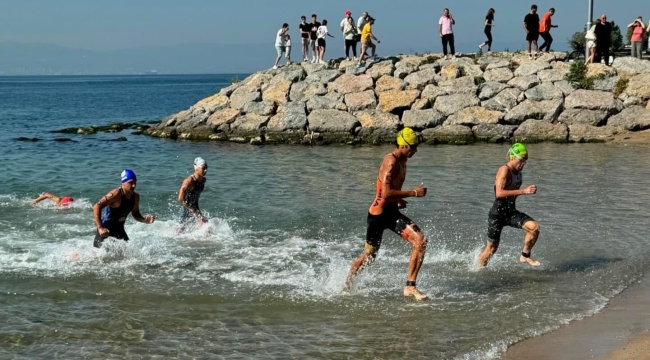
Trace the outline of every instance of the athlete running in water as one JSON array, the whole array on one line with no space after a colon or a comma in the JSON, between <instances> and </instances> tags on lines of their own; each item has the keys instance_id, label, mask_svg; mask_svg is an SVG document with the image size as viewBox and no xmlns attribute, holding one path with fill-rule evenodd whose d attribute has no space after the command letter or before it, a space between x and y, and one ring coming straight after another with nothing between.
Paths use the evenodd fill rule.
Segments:
<instances>
[{"instance_id":1,"label":"athlete running in water","mask_svg":"<svg viewBox=\"0 0 650 360\"><path fill-rule=\"evenodd\" d=\"M130 240L125 231L124 226L127 217L130 213L136 221L148 224L152 224L155 218L151 215L142 216L139 209L139 202L140 198L139 194L135 191L137 179L135 174L132 170L126 169L121 174L121 180L122 184L120 188L112 190L98 201L93 207L94 218L97 227L94 240L94 247L101 247L103 240L109 236L126 241Z\"/></svg>"},{"instance_id":2,"label":"athlete running in water","mask_svg":"<svg viewBox=\"0 0 650 360\"><path fill-rule=\"evenodd\" d=\"M376 196L369 209L367 220L368 225L364 252L353 262L346 283L346 288L349 288L355 275L366 265L374 261L380 247L384 230L388 229L394 232L413 245L413 249L410 257L406 285L403 292L405 296L414 296L418 301L428 298L416 288L416 281L425 253L427 240L416 224L398 210L406 207L405 197L422 197L426 195L427 189L421 184L413 190L401 190L406 174L406 163L417 151L419 140L412 128L405 128L397 134L397 148L391 153L385 156L380 166L376 186Z\"/></svg>"},{"instance_id":3,"label":"athlete running in water","mask_svg":"<svg viewBox=\"0 0 650 360\"><path fill-rule=\"evenodd\" d=\"M498 249L502 228L506 226L525 229L526 233L522 253L520 257L520 262L527 263L532 266L539 266L540 262L533 260L529 255L539 236L539 224L528 215L517 210L515 206L516 198L521 195L528 195L535 194L537 189L534 184L521 189L522 181L522 171L528 159L528 153L526 147L520 143L514 143L509 150L509 161L497 171L495 183L495 201L489 213L488 228L488 241L485 248L479 258L478 265L482 267L486 266L490 258Z\"/></svg>"},{"instance_id":4,"label":"athlete running in water","mask_svg":"<svg viewBox=\"0 0 650 360\"><path fill-rule=\"evenodd\" d=\"M69 196L59 197L55 195L50 193L45 192L40 194L40 196L32 201L31 204L34 205L46 199L50 199L57 206L69 206L74 200L73 198Z\"/></svg>"},{"instance_id":5,"label":"athlete running in water","mask_svg":"<svg viewBox=\"0 0 650 360\"><path fill-rule=\"evenodd\" d=\"M203 216L199 208L199 198L204 189L206 180L205 176L208 168L207 163L201 157L197 157L194 161L194 170L193 174L186 178L183 181L179 191L178 200L183 206L181 217L182 227L180 228L181 233L192 219L196 220L200 224L205 224L207 221Z\"/></svg>"}]
</instances>

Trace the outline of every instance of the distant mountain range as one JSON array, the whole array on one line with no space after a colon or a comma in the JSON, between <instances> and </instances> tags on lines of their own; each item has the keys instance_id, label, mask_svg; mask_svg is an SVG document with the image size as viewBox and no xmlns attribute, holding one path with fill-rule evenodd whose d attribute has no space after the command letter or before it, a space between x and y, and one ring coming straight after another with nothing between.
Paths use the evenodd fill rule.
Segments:
<instances>
[{"instance_id":1,"label":"distant mountain range","mask_svg":"<svg viewBox=\"0 0 650 360\"><path fill-rule=\"evenodd\" d=\"M250 73L272 66L275 56L275 51L272 43L258 44L204 44L194 43L160 46L151 46L118 50L98 51L72 48L58 45L37 43L0 43L0 76L19 75L105 75L170 74L235 73ZM384 56L405 53L425 52L425 49L416 49L400 44L387 45L383 43L378 46L378 54ZM326 58L341 54L343 45L339 46L340 39L329 40ZM497 43L494 50L503 50L507 47L511 52L523 48L522 43ZM477 43L461 43L456 46L458 51L475 52ZM437 52L441 51L439 42L437 38L427 47ZM300 60L300 46L294 46L292 50L293 60Z\"/></svg>"}]
</instances>

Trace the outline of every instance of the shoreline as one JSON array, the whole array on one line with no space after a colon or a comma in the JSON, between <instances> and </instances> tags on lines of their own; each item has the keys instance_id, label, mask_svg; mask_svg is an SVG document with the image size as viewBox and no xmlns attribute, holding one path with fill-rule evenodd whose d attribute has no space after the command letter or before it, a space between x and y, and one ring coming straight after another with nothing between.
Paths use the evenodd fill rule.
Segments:
<instances>
[{"instance_id":1,"label":"shoreline","mask_svg":"<svg viewBox=\"0 0 650 360\"><path fill-rule=\"evenodd\" d=\"M607 360L637 360L650 359L650 277L646 274L640 279L631 284L618 295L612 299L602 311L593 315L562 326L558 329L539 336L525 339L508 347L507 352L498 359L505 360L515 360L519 359L536 360L554 359L553 360L585 359L589 358Z\"/></svg>"}]
</instances>

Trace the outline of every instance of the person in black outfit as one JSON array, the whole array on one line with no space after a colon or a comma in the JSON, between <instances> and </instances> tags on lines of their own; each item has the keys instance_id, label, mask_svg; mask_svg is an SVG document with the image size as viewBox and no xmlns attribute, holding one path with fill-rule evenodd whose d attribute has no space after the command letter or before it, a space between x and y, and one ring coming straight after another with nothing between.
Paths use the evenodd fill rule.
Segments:
<instances>
[{"instance_id":1,"label":"person in black outfit","mask_svg":"<svg viewBox=\"0 0 650 360\"><path fill-rule=\"evenodd\" d=\"M301 35L301 41L302 57L303 61L309 61L308 56L310 40L311 25L306 23L306 17L301 15L301 22L299 28Z\"/></svg>"},{"instance_id":2,"label":"person in black outfit","mask_svg":"<svg viewBox=\"0 0 650 360\"><path fill-rule=\"evenodd\" d=\"M596 50L595 63L601 63L601 57L604 57L605 64L609 66L609 51L611 44L611 38L612 28L611 23L607 22L607 18L604 13L600 18L600 22L596 24L594 32L596 36Z\"/></svg>"},{"instance_id":3,"label":"person in black outfit","mask_svg":"<svg viewBox=\"0 0 650 360\"><path fill-rule=\"evenodd\" d=\"M483 43L478 46L480 51L482 51L482 48L487 45L488 47L488 54L492 53L491 52L492 37L491 30L494 25L493 23L495 10L492 8L490 8L485 18L485 25L484 32L487 38L487 41Z\"/></svg>"},{"instance_id":4,"label":"person in black outfit","mask_svg":"<svg viewBox=\"0 0 650 360\"><path fill-rule=\"evenodd\" d=\"M535 54L536 57L539 51L537 40L538 42L539 35L539 17L537 13L537 5L533 4L531 7L531 11L525 16L523 26L527 34L526 38L527 42L527 47L529 54L529 56L532 60L533 56L531 52L531 43L534 44Z\"/></svg>"},{"instance_id":5,"label":"person in black outfit","mask_svg":"<svg viewBox=\"0 0 650 360\"><path fill-rule=\"evenodd\" d=\"M311 19L312 20L310 24L308 24L310 27L310 43L312 50L312 62L316 62L316 59L318 59L317 46L317 31L318 29L321 25L321 23L317 21L317 16L316 14L312 14Z\"/></svg>"}]
</instances>

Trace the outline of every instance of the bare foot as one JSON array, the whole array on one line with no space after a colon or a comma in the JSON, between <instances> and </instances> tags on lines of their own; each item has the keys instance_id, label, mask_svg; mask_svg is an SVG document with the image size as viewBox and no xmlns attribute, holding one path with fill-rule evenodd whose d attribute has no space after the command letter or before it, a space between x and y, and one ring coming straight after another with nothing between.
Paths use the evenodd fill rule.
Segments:
<instances>
[{"instance_id":1,"label":"bare foot","mask_svg":"<svg viewBox=\"0 0 650 360\"><path fill-rule=\"evenodd\" d=\"M523 257L525 256L520 256L520 262L523 263L527 263L532 266L536 267L541 265L541 263L528 257L529 258Z\"/></svg>"},{"instance_id":2,"label":"bare foot","mask_svg":"<svg viewBox=\"0 0 650 360\"><path fill-rule=\"evenodd\" d=\"M74 259L78 259L79 258L79 254L77 252L73 252L70 254L70 258L74 260Z\"/></svg>"},{"instance_id":3,"label":"bare foot","mask_svg":"<svg viewBox=\"0 0 650 360\"><path fill-rule=\"evenodd\" d=\"M420 292L416 287L412 286L406 286L404 289L404 293L403 291L404 296L412 296L417 300L419 301L427 299L429 297L425 294Z\"/></svg>"}]
</instances>

